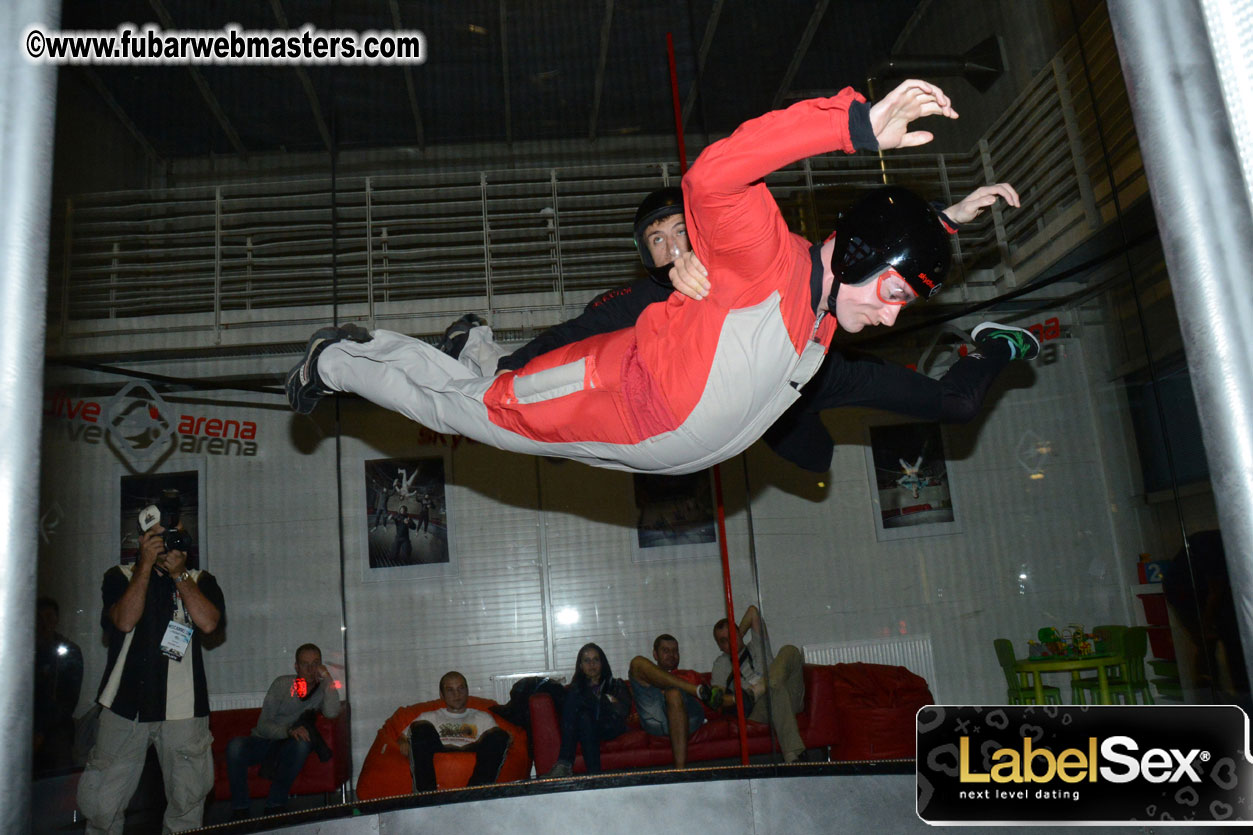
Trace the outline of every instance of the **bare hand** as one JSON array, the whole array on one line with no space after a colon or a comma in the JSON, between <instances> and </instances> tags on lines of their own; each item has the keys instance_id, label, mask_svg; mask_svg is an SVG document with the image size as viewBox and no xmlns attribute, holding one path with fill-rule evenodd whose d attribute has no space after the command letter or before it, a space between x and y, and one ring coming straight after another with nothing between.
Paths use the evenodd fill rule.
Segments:
<instances>
[{"instance_id":1,"label":"bare hand","mask_svg":"<svg viewBox=\"0 0 1253 835\"><path fill-rule=\"evenodd\" d=\"M1021 206L1019 196L1012 186L1007 183L998 183L993 185L983 186L975 190L958 203L945 209L945 214L954 222L962 224L972 221L985 209L990 207L996 203L998 199L1003 199L1008 205L1016 208Z\"/></svg>"},{"instance_id":2,"label":"bare hand","mask_svg":"<svg viewBox=\"0 0 1253 835\"><path fill-rule=\"evenodd\" d=\"M164 544L161 534L152 529L141 536L138 563L141 570L150 570L164 554Z\"/></svg>"},{"instance_id":3,"label":"bare hand","mask_svg":"<svg viewBox=\"0 0 1253 835\"><path fill-rule=\"evenodd\" d=\"M174 551L170 552L166 552L161 562L161 566L167 573L170 577L177 577L186 569L187 555L184 551Z\"/></svg>"},{"instance_id":4,"label":"bare hand","mask_svg":"<svg viewBox=\"0 0 1253 835\"><path fill-rule=\"evenodd\" d=\"M289 736L294 739L306 742L310 741L310 736L307 728L303 726L299 726L289 730Z\"/></svg>"},{"instance_id":5,"label":"bare hand","mask_svg":"<svg viewBox=\"0 0 1253 835\"><path fill-rule=\"evenodd\" d=\"M326 666L322 664L315 672L315 679L312 685L317 686L322 681L331 678L331 674Z\"/></svg>"},{"instance_id":6,"label":"bare hand","mask_svg":"<svg viewBox=\"0 0 1253 835\"><path fill-rule=\"evenodd\" d=\"M410 742L407 737L403 735L397 738L396 743L397 746L407 758L410 754Z\"/></svg>"},{"instance_id":7,"label":"bare hand","mask_svg":"<svg viewBox=\"0 0 1253 835\"><path fill-rule=\"evenodd\" d=\"M694 252L689 251L678 256L673 263L669 272L669 277L675 289L684 295L695 300L700 300L706 297L710 289L710 283L707 277L708 273L704 266L697 258Z\"/></svg>"},{"instance_id":8,"label":"bare hand","mask_svg":"<svg viewBox=\"0 0 1253 835\"><path fill-rule=\"evenodd\" d=\"M909 122L926 116L939 115L954 119L958 118L958 114L952 107L949 99L940 88L925 81L911 79L903 82L870 109L871 126L881 150L918 146L931 141L934 135L928 131L908 131Z\"/></svg>"}]
</instances>

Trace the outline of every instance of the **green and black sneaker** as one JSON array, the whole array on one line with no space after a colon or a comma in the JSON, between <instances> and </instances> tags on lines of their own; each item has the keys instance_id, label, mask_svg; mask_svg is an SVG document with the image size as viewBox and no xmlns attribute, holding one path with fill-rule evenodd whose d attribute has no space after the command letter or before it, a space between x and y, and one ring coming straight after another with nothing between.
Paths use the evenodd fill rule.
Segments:
<instances>
[{"instance_id":1,"label":"green and black sneaker","mask_svg":"<svg viewBox=\"0 0 1253 835\"><path fill-rule=\"evenodd\" d=\"M698 685L698 697L701 702L710 709L716 711L721 709L724 699L725 694L723 688L704 684Z\"/></svg>"},{"instance_id":2,"label":"green and black sneaker","mask_svg":"<svg viewBox=\"0 0 1253 835\"><path fill-rule=\"evenodd\" d=\"M981 343L987 344L992 340L1001 340L1009 345L1011 353L1010 360L1022 359L1031 360L1038 356L1040 351L1040 341L1031 331L1018 327L991 322L983 322L971 331L971 339L977 346Z\"/></svg>"}]
</instances>

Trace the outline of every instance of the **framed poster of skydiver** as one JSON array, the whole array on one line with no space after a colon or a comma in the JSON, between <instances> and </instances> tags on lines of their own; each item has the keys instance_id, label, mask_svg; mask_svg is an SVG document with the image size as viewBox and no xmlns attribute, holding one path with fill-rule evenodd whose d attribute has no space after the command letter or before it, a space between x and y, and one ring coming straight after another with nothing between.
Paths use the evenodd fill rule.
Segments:
<instances>
[{"instance_id":1,"label":"framed poster of skydiver","mask_svg":"<svg viewBox=\"0 0 1253 835\"><path fill-rule=\"evenodd\" d=\"M896 423L869 427L866 451L876 534L881 541L961 532L957 510L954 504L940 424L935 423Z\"/></svg>"},{"instance_id":2,"label":"framed poster of skydiver","mask_svg":"<svg viewBox=\"0 0 1253 835\"><path fill-rule=\"evenodd\" d=\"M715 508L709 470L676 476L664 475L633 474L636 521L632 536L632 557L635 562L685 558L717 557L719 553L717 538Z\"/></svg>"},{"instance_id":3,"label":"framed poster of skydiver","mask_svg":"<svg viewBox=\"0 0 1253 835\"><path fill-rule=\"evenodd\" d=\"M364 491L362 512L365 518L368 565L372 572L377 569L389 574L388 570L414 566L447 566L450 562L450 528L446 489L446 460L441 456L366 460L364 464Z\"/></svg>"}]
</instances>

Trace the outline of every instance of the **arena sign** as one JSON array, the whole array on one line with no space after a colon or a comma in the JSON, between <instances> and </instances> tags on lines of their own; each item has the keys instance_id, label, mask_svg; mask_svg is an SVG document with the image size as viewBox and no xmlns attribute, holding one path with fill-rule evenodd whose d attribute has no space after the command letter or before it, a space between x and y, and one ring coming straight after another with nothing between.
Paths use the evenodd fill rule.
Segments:
<instances>
[{"instance_id":1,"label":"arena sign","mask_svg":"<svg viewBox=\"0 0 1253 835\"><path fill-rule=\"evenodd\" d=\"M255 457L258 453L256 422L226 417L184 414L168 403L154 390L142 382L132 382L125 385L105 403L76 398L62 391L52 392L45 400L44 416L55 420L47 423L49 433L76 442L106 445L136 472L148 472L171 453Z\"/></svg>"},{"instance_id":2,"label":"arena sign","mask_svg":"<svg viewBox=\"0 0 1253 835\"><path fill-rule=\"evenodd\" d=\"M931 824L1020 825L1066 823L1135 823L1232 825L1253 820L1253 765L1247 755L1247 718L1236 706L1046 706L928 706L918 712L917 780L919 817Z\"/></svg>"}]
</instances>

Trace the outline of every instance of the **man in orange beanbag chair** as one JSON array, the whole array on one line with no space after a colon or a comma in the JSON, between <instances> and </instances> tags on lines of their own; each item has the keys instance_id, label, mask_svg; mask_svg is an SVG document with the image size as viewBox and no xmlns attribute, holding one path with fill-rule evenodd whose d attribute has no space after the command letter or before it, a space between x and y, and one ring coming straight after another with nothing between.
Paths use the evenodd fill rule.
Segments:
<instances>
[{"instance_id":1,"label":"man in orange beanbag chair","mask_svg":"<svg viewBox=\"0 0 1253 835\"><path fill-rule=\"evenodd\" d=\"M453 671L442 676L440 683L441 700L403 707L397 710L380 729L363 766L358 782L357 795L362 800L437 789L434 755L441 752L463 752L476 754L475 768L469 780L470 786L524 779L530 772L525 731L487 712L494 704L488 700L469 696L467 681L461 673Z\"/></svg>"}]
</instances>

